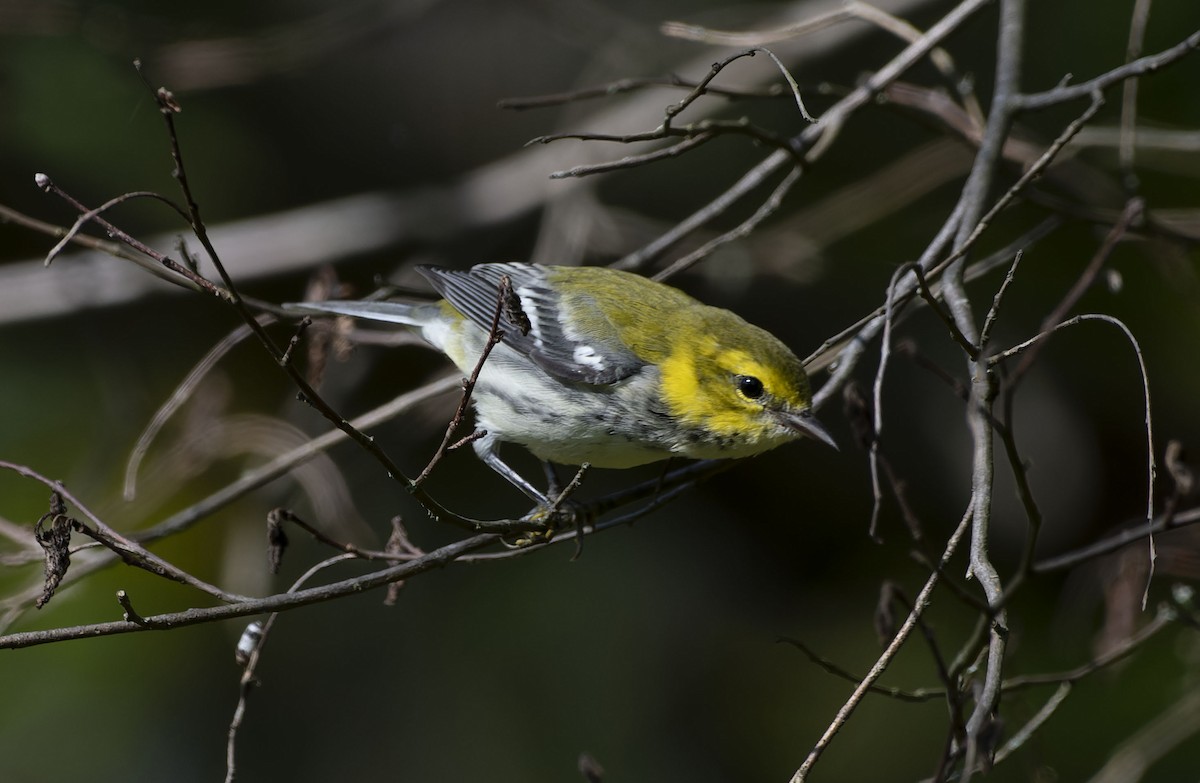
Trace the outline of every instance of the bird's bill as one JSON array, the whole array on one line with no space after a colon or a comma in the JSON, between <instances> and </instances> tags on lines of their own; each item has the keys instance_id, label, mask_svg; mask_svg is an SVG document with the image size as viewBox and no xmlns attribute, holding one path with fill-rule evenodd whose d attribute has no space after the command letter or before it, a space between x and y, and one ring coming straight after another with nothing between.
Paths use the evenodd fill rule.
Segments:
<instances>
[{"instance_id":1,"label":"bird's bill","mask_svg":"<svg viewBox=\"0 0 1200 783\"><path fill-rule=\"evenodd\" d=\"M828 445L838 451L838 446L832 437L824 427L813 415L808 409L800 412L781 412L780 417L781 422L787 427L799 435L815 439Z\"/></svg>"}]
</instances>

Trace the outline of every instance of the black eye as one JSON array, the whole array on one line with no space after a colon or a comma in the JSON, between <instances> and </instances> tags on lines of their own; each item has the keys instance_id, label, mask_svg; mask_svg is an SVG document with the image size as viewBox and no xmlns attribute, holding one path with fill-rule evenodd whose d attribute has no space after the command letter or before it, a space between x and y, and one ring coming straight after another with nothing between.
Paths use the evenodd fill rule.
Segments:
<instances>
[{"instance_id":1,"label":"black eye","mask_svg":"<svg viewBox=\"0 0 1200 783\"><path fill-rule=\"evenodd\" d=\"M737 388L742 395L749 399L758 399L764 394L764 388L762 382L756 377L744 375L739 375L736 379Z\"/></svg>"}]
</instances>

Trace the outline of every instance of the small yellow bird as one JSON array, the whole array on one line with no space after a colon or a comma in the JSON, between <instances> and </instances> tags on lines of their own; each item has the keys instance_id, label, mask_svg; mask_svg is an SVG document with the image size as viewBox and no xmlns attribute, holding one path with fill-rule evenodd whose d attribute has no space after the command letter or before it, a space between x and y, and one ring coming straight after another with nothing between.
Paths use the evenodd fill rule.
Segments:
<instances>
[{"instance_id":1,"label":"small yellow bird","mask_svg":"<svg viewBox=\"0 0 1200 783\"><path fill-rule=\"evenodd\" d=\"M727 310L705 305L676 289L634 274L607 268L545 266L520 263L486 263L463 272L435 266L416 267L444 299L434 303L335 301L296 304L288 307L408 325L469 375L478 361L496 316L501 278L506 275L528 323L527 334L502 318L503 339L487 358L472 395L478 427L486 433L472 444L480 459L542 506L547 498L498 457L500 442L516 442L545 462L613 468L632 467L676 456L701 459L749 457L805 435L837 448L832 438L812 415L809 381L801 361L776 337Z\"/></svg>"}]
</instances>

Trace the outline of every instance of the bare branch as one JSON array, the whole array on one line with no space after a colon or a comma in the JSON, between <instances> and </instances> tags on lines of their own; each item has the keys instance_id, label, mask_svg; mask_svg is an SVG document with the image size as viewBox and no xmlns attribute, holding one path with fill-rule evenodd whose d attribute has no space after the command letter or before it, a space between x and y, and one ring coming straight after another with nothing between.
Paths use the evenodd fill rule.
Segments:
<instances>
[{"instance_id":1,"label":"bare branch","mask_svg":"<svg viewBox=\"0 0 1200 783\"><path fill-rule=\"evenodd\" d=\"M1113 325L1120 329L1132 346L1138 362L1144 397L1145 423L1148 463L1148 482L1146 512L1146 523L1148 527L1153 527L1154 511L1154 486L1157 470L1153 436L1153 428L1148 375L1141 347L1131 330L1121 321L1114 317L1102 314L1082 314L1062 322L1026 341L988 359L989 366L993 366L1008 359L1019 355L1035 346L1044 339L1061 330L1086 321L1102 321ZM1156 556L1153 536L1149 535L1148 540L1150 563L1150 571L1148 575L1146 593L1143 597L1143 609L1148 598L1149 582L1153 574L1153 567Z\"/></svg>"},{"instance_id":2,"label":"bare branch","mask_svg":"<svg viewBox=\"0 0 1200 783\"><path fill-rule=\"evenodd\" d=\"M504 339L504 333L500 326L500 319L512 302L518 302L515 306L519 309L519 302L513 295L511 282L507 276L502 276L497 293L497 299L491 325L484 346L469 378L462 380L462 392L459 403L447 427L443 438L427 465L413 481L413 485L419 485L427 479L432 470L450 448L451 439L461 424L480 374L493 349ZM509 314L510 323L516 319L515 314ZM528 330L526 317L526 332ZM525 318L522 312L520 317Z\"/></svg>"},{"instance_id":3,"label":"bare branch","mask_svg":"<svg viewBox=\"0 0 1200 783\"><path fill-rule=\"evenodd\" d=\"M821 120L794 138L792 145L795 150L809 150L830 128L836 128L852 114L927 55L929 51L963 24L965 20L988 4L989 0L964 0L924 34L852 92L826 111ZM776 170L787 163L791 155L778 149L749 171L716 199L666 232L653 242L615 262L613 267L634 270L642 268L699 227L708 223L757 187Z\"/></svg>"},{"instance_id":4,"label":"bare branch","mask_svg":"<svg viewBox=\"0 0 1200 783\"><path fill-rule=\"evenodd\" d=\"M866 694L889 665L917 623L920 616L928 605L934 588L938 582L940 573L953 555L970 526L973 512L969 506L957 527L948 540L937 569L930 575L914 601L912 610L883 653L858 685L791 779L792 783L800 783L805 780L825 750L848 720Z\"/></svg>"},{"instance_id":5,"label":"bare branch","mask_svg":"<svg viewBox=\"0 0 1200 783\"><path fill-rule=\"evenodd\" d=\"M270 614L263 623L251 623L244 632L238 648L239 657L245 656L240 662L243 670L239 682L239 697L227 734L226 763L226 783L233 783L236 769L236 748L238 732L245 718L250 693L257 684L256 673L268 636L279 616L278 612ZM294 594L318 574L328 568L354 558L352 554L342 554L316 563L302 574L288 589L287 594ZM243 650L243 642L248 645L249 650Z\"/></svg>"},{"instance_id":6,"label":"bare branch","mask_svg":"<svg viewBox=\"0 0 1200 783\"><path fill-rule=\"evenodd\" d=\"M154 574L189 586L228 603L244 600L244 596L227 592L204 582L150 552L138 543L124 536L106 524L58 481L54 481L26 466L0 460L0 470L7 470L40 483L52 490L55 496L59 496L73 506L91 523L91 527L77 522L72 528L92 538L113 552L125 562ZM64 508L54 516L61 516L66 513ZM62 570L65 576L65 564Z\"/></svg>"},{"instance_id":7,"label":"bare branch","mask_svg":"<svg viewBox=\"0 0 1200 783\"><path fill-rule=\"evenodd\" d=\"M497 103L498 108L518 111L551 107L586 100L606 97L649 87L666 86L695 90L700 84L695 81L689 81L673 74L665 77L626 78L597 86L533 97L503 99ZM709 85L706 89L707 94L733 99L776 98L786 94L780 85L773 85L761 90L745 90L725 88Z\"/></svg>"},{"instance_id":8,"label":"bare branch","mask_svg":"<svg viewBox=\"0 0 1200 783\"><path fill-rule=\"evenodd\" d=\"M1043 109L1062 103L1092 96L1126 80L1146 75L1177 62L1200 47L1200 29L1176 45L1156 54L1143 57L1125 65L1106 72L1088 81L1071 86L1061 85L1045 92L1024 94L1015 97L1014 108L1021 111L1031 111Z\"/></svg>"}]
</instances>

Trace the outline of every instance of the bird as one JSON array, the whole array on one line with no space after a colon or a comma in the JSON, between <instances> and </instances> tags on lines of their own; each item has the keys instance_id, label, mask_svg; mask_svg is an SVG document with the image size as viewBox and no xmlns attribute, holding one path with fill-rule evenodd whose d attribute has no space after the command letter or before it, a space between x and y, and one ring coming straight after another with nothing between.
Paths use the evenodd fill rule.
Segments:
<instances>
[{"instance_id":1,"label":"bird","mask_svg":"<svg viewBox=\"0 0 1200 783\"><path fill-rule=\"evenodd\" d=\"M813 439L836 449L836 442L813 414L811 388L803 363L782 341L727 309L706 305L677 289L631 272L596 266L555 266L516 262L490 262L459 270L427 264L415 268L442 298L433 302L352 300L291 303L287 309L400 324L415 331L468 375L473 372L496 326L503 334L481 367L472 394L478 436L472 444L478 458L540 506L549 506L549 498L500 458L501 443L517 443L545 463L624 469L671 458L734 459L753 456L799 438ZM501 296L502 282L510 293L506 303Z\"/></svg>"}]
</instances>

